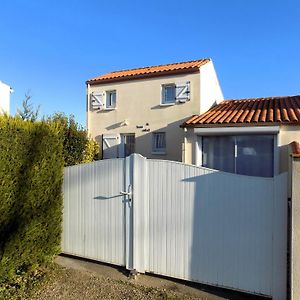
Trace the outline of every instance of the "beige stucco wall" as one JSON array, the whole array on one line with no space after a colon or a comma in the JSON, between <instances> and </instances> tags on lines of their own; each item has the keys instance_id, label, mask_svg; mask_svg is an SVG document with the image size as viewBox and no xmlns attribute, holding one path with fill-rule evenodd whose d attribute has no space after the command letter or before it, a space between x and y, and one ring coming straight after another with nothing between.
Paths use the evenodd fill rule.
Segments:
<instances>
[{"instance_id":1,"label":"beige stucco wall","mask_svg":"<svg viewBox=\"0 0 300 300\"><path fill-rule=\"evenodd\" d=\"M183 149L183 159L182 161L187 164L196 164L196 157L195 159L196 153L196 142L197 136L194 132L193 128L189 128L185 130L185 134Z\"/></svg>"},{"instance_id":2,"label":"beige stucco wall","mask_svg":"<svg viewBox=\"0 0 300 300\"><path fill-rule=\"evenodd\" d=\"M279 158L280 162L279 161L280 167L279 166L280 172L284 172L288 171L289 161L290 158L289 153L289 146L288 146L291 142L296 141L300 142L300 126L295 126L289 125L291 126L285 125L280 126L280 131L278 135L278 136Z\"/></svg>"},{"instance_id":3,"label":"beige stucco wall","mask_svg":"<svg viewBox=\"0 0 300 300\"><path fill-rule=\"evenodd\" d=\"M291 226L291 299L296 300L300 299L300 158L293 158L292 167L292 194L291 217L291 221L292 219Z\"/></svg>"},{"instance_id":4,"label":"beige stucco wall","mask_svg":"<svg viewBox=\"0 0 300 300\"><path fill-rule=\"evenodd\" d=\"M218 104L224 99L223 95L214 66L212 61L209 62L201 67L200 82L200 96L201 100L200 105L200 109L199 114L203 114L204 113L211 108L212 105Z\"/></svg>"},{"instance_id":5,"label":"beige stucco wall","mask_svg":"<svg viewBox=\"0 0 300 300\"><path fill-rule=\"evenodd\" d=\"M131 133L135 133L136 141L135 151L149 158L155 158L182 161L182 148L184 136L183 130L179 126L188 118L194 114L199 114L201 109L208 109L215 103L223 100L223 96L212 61L199 68L201 72L195 73L166 76L104 84L90 85L87 86L87 125L88 131L91 137L96 139L101 144L102 134ZM161 86L165 84L186 82L190 80L190 100L185 103L179 103L169 106L161 106ZM106 111L105 110L97 111L90 110L90 99L89 95L92 93L99 93L111 90L116 90L117 96L117 109ZM162 155L152 154L152 132L161 131L166 132L166 154ZM149 133L135 127L141 125L150 129ZM121 124L126 120L128 125L124 126ZM200 79L202 75L202 83L200 88ZM144 126L149 122L149 126Z\"/></svg>"},{"instance_id":6,"label":"beige stucco wall","mask_svg":"<svg viewBox=\"0 0 300 300\"><path fill-rule=\"evenodd\" d=\"M88 88L88 94L112 90L116 90L117 96L117 106L115 110L88 111L88 130L91 137L96 139L100 144L102 134L115 133L135 133L136 141L136 152L141 154L149 158L157 158L181 161L182 151L183 130L179 127L184 121L188 117L199 112L199 73L194 74L189 74L173 76L159 77L147 79L133 80L110 84L93 85ZM190 80L190 100L185 103L178 103L168 106L161 106L161 84L186 82ZM152 132L161 131L166 132L166 155L160 155L152 154ZM151 131L145 132L135 127L142 125ZM126 119L128 123L127 127L121 124ZM145 125L149 122L149 126Z\"/></svg>"}]
</instances>

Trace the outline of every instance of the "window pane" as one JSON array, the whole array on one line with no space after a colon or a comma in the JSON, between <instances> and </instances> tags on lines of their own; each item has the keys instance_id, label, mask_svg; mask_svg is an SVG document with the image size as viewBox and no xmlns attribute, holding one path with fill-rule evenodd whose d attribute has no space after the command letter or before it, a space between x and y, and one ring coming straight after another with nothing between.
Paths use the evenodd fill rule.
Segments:
<instances>
[{"instance_id":1,"label":"window pane","mask_svg":"<svg viewBox=\"0 0 300 300\"><path fill-rule=\"evenodd\" d=\"M112 108L116 107L116 91L110 91L112 92L107 92L106 97L106 107L108 108Z\"/></svg>"},{"instance_id":2,"label":"window pane","mask_svg":"<svg viewBox=\"0 0 300 300\"><path fill-rule=\"evenodd\" d=\"M234 158L235 150L235 141L234 137L230 136L220 136L216 137L203 137L202 148L202 165L206 167L223 171L235 173L235 156Z\"/></svg>"},{"instance_id":3,"label":"window pane","mask_svg":"<svg viewBox=\"0 0 300 300\"><path fill-rule=\"evenodd\" d=\"M175 85L171 85L167 86L164 86L164 99L163 99L165 103L171 103L175 102Z\"/></svg>"},{"instance_id":4,"label":"window pane","mask_svg":"<svg viewBox=\"0 0 300 300\"><path fill-rule=\"evenodd\" d=\"M152 148L153 152L164 152L166 147L166 144L165 133L163 132L159 133L153 133Z\"/></svg>"},{"instance_id":5,"label":"window pane","mask_svg":"<svg viewBox=\"0 0 300 300\"><path fill-rule=\"evenodd\" d=\"M239 174L254 176L273 177L273 163L274 155L273 151L274 147L274 137L271 135L252 135L250 136L237 136L237 160L236 164L237 170L235 171Z\"/></svg>"},{"instance_id":6,"label":"window pane","mask_svg":"<svg viewBox=\"0 0 300 300\"><path fill-rule=\"evenodd\" d=\"M124 143L125 149L125 156L129 156L130 154L134 153L135 149L135 137L132 133L131 135L127 135L126 134Z\"/></svg>"}]
</instances>

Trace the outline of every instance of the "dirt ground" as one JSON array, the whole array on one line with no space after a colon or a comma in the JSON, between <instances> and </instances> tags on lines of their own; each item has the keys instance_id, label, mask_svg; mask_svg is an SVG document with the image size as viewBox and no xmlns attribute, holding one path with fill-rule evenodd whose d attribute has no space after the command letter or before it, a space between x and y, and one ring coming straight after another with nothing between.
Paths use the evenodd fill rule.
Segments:
<instances>
[{"instance_id":1,"label":"dirt ground","mask_svg":"<svg viewBox=\"0 0 300 300\"><path fill-rule=\"evenodd\" d=\"M155 276L143 275L139 275L135 278L129 277L127 272L122 268L118 268L110 266L63 256L58 256L55 262L60 266L51 276L48 281L39 288L30 299L33 300L67 299L69 300L94 299L187 299L206 299L210 300L223 299L258 299L247 295L221 290L212 290L211 288L198 285L190 286L183 284L186 282L179 282Z\"/></svg>"}]
</instances>

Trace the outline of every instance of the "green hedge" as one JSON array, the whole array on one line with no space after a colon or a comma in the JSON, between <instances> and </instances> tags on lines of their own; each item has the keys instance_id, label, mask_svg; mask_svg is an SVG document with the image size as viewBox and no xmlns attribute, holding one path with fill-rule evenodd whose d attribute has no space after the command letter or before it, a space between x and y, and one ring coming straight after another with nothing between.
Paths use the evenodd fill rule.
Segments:
<instances>
[{"instance_id":1,"label":"green hedge","mask_svg":"<svg viewBox=\"0 0 300 300\"><path fill-rule=\"evenodd\" d=\"M62 202L63 158L63 137L59 130L58 124L45 122L36 122L24 121L18 118L0 117L0 283L11 281L18 274L29 271L51 260L55 254L59 253L60 247L61 224L62 216Z\"/></svg>"},{"instance_id":2,"label":"green hedge","mask_svg":"<svg viewBox=\"0 0 300 300\"><path fill-rule=\"evenodd\" d=\"M99 150L99 145L93 140L88 138L87 131L79 124L75 120L74 116L70 115L69 117L62 113L56 113L48 118L46 122L52 123L56 123L61 129L60 131L63 137L63 146L64 166L70 166L82 163L92 162L98 158Z\"/></svg>"}]
</instances>

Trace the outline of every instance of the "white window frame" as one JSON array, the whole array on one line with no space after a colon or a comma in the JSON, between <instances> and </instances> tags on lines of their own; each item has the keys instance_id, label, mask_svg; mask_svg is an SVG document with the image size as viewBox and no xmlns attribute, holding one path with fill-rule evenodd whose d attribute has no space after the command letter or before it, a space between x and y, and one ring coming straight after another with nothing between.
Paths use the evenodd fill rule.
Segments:
<instances>
[{"instance_id":1,"label":"white window frame","mask_svg":"<svg viewBox=\"0 0 300 300\"><path fill-rule=\"evenodd\" d=\"M158 155L162 155L166 154L166 147L167 143L166 138L166 132L153 132L152 135L152 154ZM161 135L159 134L164 135L164 139L165 147L163 148L156 148L155 146L156 142L155 141L155 137Z\"/></svg>"},{"instance_id":2,"label":"white window frame","mask_svg":"<svg viewBox=\"0 0 300 300\"><path fill-rule=\"evenodd\" d=\"M273 162L273 176L279 175L279 163L280 165L278 142L279 126L259 126L255 127L234 127L212 128L195 128L194 133L196 136L196 140L194 148L195 157L194 155L194 161L197 166L202 166L202 142L203 136L209 136L209 135L213 136L220 135L218 136L227 135L245 135L266 134L270 134L274 135Z\"/></svg>"},{"instance_id":3,"label":"white window frame","mask_svg":"<svg viewBox=\"0 0 300 300\"><path fill-rule=\"evenodd\" d=\"M162 84L161 87L161 101L160 105L165 106L170 106L175 105L176 101L176 84L174 83L168 83L166 84ZM166 87L173 87L174 91L174 100L171 102L166 102L165 97L165 91Z\"/></svg>"},{"instance_id":4,"label":"white window frame","mask_svg":"<svg viewBox=\"0 0 300 300\"><path fill-rule=\"evenodd\" d=\"M116 90L110 90L105 92L105 110L115 110L117 106L117 94ZM109 98L110 100L111 94L115 94L115 104L114 106L110 105L107 105L108 103Z\"/></svg>"}]
</instances>

